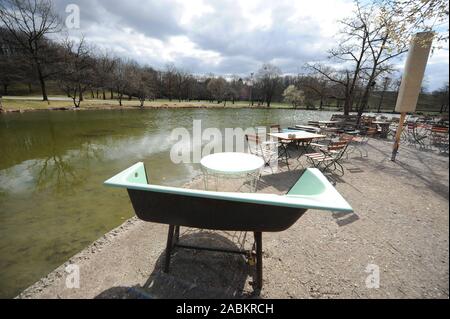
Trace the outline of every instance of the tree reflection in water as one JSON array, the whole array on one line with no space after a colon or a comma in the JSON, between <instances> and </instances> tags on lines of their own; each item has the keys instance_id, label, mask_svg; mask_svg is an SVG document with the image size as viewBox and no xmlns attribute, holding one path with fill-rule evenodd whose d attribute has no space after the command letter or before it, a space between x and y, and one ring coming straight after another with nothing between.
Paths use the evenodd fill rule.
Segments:
<instances>
[{"instance_id":1,"label":"tree reflection in water","mask_svg":"<svg viewBox=\"0 0 450 319\"><path fill-rule=\"evenodd\" d=\"M51 140L48 142L47 158L34 162L30 167L33 171L37 171L35 178L36 178L35 191L39 192L45 189L56 191L66 191L68 188L73 189L77 186L81 185L89 173L89 165L87 165L89 161L94 161L98 162L102 160L104 148L99 145L92 142L92 136L87 136L83 137L84 141L76 150L69 150L59 147L59 140L55 131L54 125L51 121L48 126L49 130L48 138ZM79 164L79 169L76 168Z\"/></svg>"}]
</instances>

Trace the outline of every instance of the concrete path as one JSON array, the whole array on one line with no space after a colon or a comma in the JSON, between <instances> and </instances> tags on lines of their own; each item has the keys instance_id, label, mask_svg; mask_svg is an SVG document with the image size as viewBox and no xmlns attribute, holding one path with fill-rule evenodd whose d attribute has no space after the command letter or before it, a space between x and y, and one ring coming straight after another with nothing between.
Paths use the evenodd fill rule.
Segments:
<instances>
[{"instance_id":1,"label":"concrete path","mask_svg":"<svg viewBox=\"0 0 450 319\"><path fill-rule=\"evenodd\" d=\"M7 100L16 100L35 101L42 101L42 96L2 96L2 99ZM72 99L67 97L48 97L48 100L51 101L72 101Z\"/></svg>"},{"instance_id":2,"label":"concrete path","mask_svg":"<svg viewBox=\"0 0 450 319\"><path fill-rule=\"evenodd\" d=\"M449 284L449 158L432 152L402 147L396 164L390 161L391 143L372 139L369 146L369 157L360 158L357 153L345 162L346 171L344 176L338 179L337 188L353 207L356 212L349 214L334 213L310 210L292 227L282 233L263 233L264 263L264 287L260 294L255 294L251 285L254 273L243 256L176 249L173 256L170 274L163 274L161 269L168 226L142 222L134 218L104 236L43 279L23 292L18 298L219 298L224 297L251 298L448 298ZM228 232L213 232L182 228L181 241L226 247L252 247L252 234ZM283 166L281 173L262 176L258 192L285 193L302 173L303 166L293 159L290 172ZM66 288L67 274L64 267L73 263L80 268L80 287L75 289ZM371 288L370 279L379 272L379 288ZM221 186L234 191L241 186L234 182ZM203 188L202 180L196 179L188 187Z\"/></svg>"}]
</instances>

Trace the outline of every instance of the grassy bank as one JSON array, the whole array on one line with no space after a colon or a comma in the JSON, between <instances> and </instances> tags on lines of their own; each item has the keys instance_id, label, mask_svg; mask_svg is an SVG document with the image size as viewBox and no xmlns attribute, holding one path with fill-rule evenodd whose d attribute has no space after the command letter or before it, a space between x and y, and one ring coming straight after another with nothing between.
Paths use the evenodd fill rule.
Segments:
<instances>
[{"instance_id":1,"label":"grassy bank","mask_svg":"<svg viewBox=\"0 0 450 319\"><path fill-rule=\"evenodd\" d=\"M7 112L41 110L48 110L64 108L69 109L75 107L72 101L64 99L54 100L62 98L59 96L52 96L48 102L42 101L37 97L30 97L26 99L21 97L9 97L2 99L2 103L3 109ZM187 107L230 108L237 108L252 107L256 108L261 107L267 107L264 105L259 107L256 103L252 106L246 101L237 101L233 104L232 102L222 103L203 101L184 101L180 102L177 100L159 99L161 100L149 101L145 101L144 106L146 108L170 107L177 108ZM122 106L120 106L118 100L86 99L80 104L80 109L101 109L140 108L140 103L137 99L127 100L129 99L122 100ZM284 103L272 103L270 108L293 108L291 105Z\"/></svg>"},{"instance_id":2,"label":"grassy bank","mask_svg":"<svg viewBox=\"0 0 450 319\"><path fill-rule=\"evenodd\" d=\"M65 96L57 95L53 95L49 97L50 101L42 101L40 97L35 95L31 96L11 96L5 97L0 101L4 112L20 112L46 110L65 110L74 109L74 105L72 101ZM259 105L255 102L252 107L248 101L235 101L235 104L228 100L226 104L203 100L199 101L183 101L162 99L151 101L145 101L144 108L233 108L267 108L265 104ZM90 98L84 100L79 107L80 110L111 109L136 109L140 108L140 102L136 99L123 99L121 107L117 99L94 99ZM439 113L439 109L428 107L424 107L419 103L417 112L433 115ZM271 104L270 108L275 109L293 109L293 105L286 103L275 102ZM338 108L334 106L323 107L323 111L342 111L342 108ZM388 106L381 108L381 113L392 113L393 109ZM364 112L377 112L376 108L371 107ZM296 109L308 109L305 105ZM318 110L318 106L314 109Z\"/></svg>"}]
</instances>

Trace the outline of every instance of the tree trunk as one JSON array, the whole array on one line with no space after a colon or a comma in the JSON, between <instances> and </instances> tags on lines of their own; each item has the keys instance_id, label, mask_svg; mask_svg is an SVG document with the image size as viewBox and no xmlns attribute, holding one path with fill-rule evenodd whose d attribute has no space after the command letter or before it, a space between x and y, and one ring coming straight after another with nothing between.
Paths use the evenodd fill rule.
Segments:
<instances>
[{"instance_id":1,"label":"tree trunk","mask_svg":"<svg viewBox=\"0 0 450 319\"><path fill-rule=\"evenodd\" d=\"M113 89L110 89L110 98L111 100L114 99Z\"/></svg>"},{"instance_id":2,"label":"tree trunk","mask_svg":"<svg viewBox=\"0 0 450 319\"><path fill-rule=\"evenodd\" d=\"M362 114L366 108L368 103L369 92L365 91L363 96L360 101L358 108L358 112L357 114L359 118L360 116L361 118Z\"/></svg>"},{"instance_id":3,"label":"tree trunk","mask_svg":"<svg viewBox=\"0 0 450 319\"><path fill-rule=\"evenodd\" d=\"M386 43L388 38L388 34L386 34L383 39L381 45L380 51L378 52L377 56L372 55L374 59L372 69L364 94L362 102L358 110L358 123L357 121L358 125L361 117L364 110L368 103L371 92L372 89L375 84L375 80L379 74L377 76L377 71L379 64L379 60L383 52L383 48Z\"/></svg>"},{"instance_id":4,"label":"tree trunk","mask_svg":"<svg viewBox=\"0 0 450 319\"><path fill-rule=\"evenodd\" d=\"M344 107L344 115L349 115L349 113L350 113L353 102L351 97L347 95L345 98L344 104L343 109Z\"/></svg>"},{"instance_id":5,"label":"tree trunk","mask_svg":"<svg viewBox=\"0 0 450 319\"><path fill-rule=\"evenodd\" d=\"M75 109L76 108L78 108L79 104L77 106L76 98L77 94L77 90L75 89L73 97L72 97ZM68 95L70 95L69 93Z\"/></svg>"},{"instance_id":6,"label":"tree trunk","mask_svg":"<svg viewBox=\"0 0 450 319\"><path fill-rule=\"evenodd\" d=\"M104 89L102 89L102 96L103 100L106 100L106 93Z\"/></svg>"},{"instance_id":7,"label":"tree trunk","mask_svg":"<svg viewBox=\"0 0 450 319\"><path fill-rule=\"evenodd\" d=\"M385 91L382 91L382 92L379 103L377 111L377 113L380 113L381 111L381 107L384 99Z\"/></svg>"},{"instance_id":8,"label":"tree trunk","mask_svg":"<svg viewBox=\"0 0 450 319\"><path fill-rule=\"evenodd\" d=\"M3 95L8 95L8 84L3 84Z\"/></svg>"},{"instance_id":9,"label":"tree trunk","mask_svg":"<svg viewBox=\"0 0 450 319\"><path fill-rule=\"evenodd\" d=\"M48 101L48 97L47 94L45 81L42 72L41 67L39 63L36 63L37 70L39 82L41 87L43 101Z\"/></svg>"}]
</instances>

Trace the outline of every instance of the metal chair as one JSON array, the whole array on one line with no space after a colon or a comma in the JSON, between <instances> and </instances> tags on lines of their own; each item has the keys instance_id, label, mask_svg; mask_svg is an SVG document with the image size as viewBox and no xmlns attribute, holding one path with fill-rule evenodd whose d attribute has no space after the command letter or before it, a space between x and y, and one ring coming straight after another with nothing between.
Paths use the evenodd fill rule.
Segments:
<instances>
[{"instance_id":1,"label":"metal chair","mask_svg":"<svg viewBox=\"0 0 450 319\"><path fill-rule=\"evenodd\" d=\"M441 153L448 153L449 151L449 129L448 127L436 126L432 126L431 131L430 140L431 146L435 146Z\"/></svg>"},{"instance_id":2,"label":"metal chair","mask_svg":"<svg viewBox=\"0 0 450 319\"><path fill-rule=\"evenodd\" d=\"M279 143L279 147L278 150L279 154L279 158L284 158L286 162L290 156L288 149L289 147L293 142L289 140L286 140L274 138L273 141ZM278 123L270 126L270 132L273 133L282 133L283 131Z\"/></svg>"},{"instance_id":3,"label":"metal chair","mask_svg":"<svg viewBox=\"0 0 450 319\"><path fill-rule=\"evenodd\" d=\"M265 166L269 166L273 173L273 167L269 164L274 161L278 161L278 160L284 158L279 155L280 147L280 143L272 141L266 141L259 136L255 135L246 134L245 138L249 148L250 153L260 157L264 160ZM289 170L288 156L284 155L285 162Z\"/></svg>"},{"instance_id":4,"label":"metal chair","mask_svg":"<svg viewBox=\"0 0 450 319\"><path fill-rule=\"evenodd\" d=\"M368 137L364 138L360 136L356 136L344 133L340 135L339 140L339 141L348 143L348 148L345 154L346 154L346 159L348 159L350 154L355 153L353 152L358 151L360 155L360 157L368 157L368 152L366 146L368 141ZM365 156L363 156L363 154L362 150L366 151L365 152Z\"/></svg>"},{"instance_id":5,"label":"metal chair","mask_svg":"<svg viewBox=\"0 0 450 319\"><path fill-rule=\"evenodd\" d=\"M319 152L314 153L306 154L307 161L315 167L322 171L323 173L327 171L334 173L337 172L338 176L344 176L344 169L340 161L345 153L348 147L349 143L348 141L340 141L338 142L332 142L325 147L319 147Z\"/></svg>"}]
</instances>

